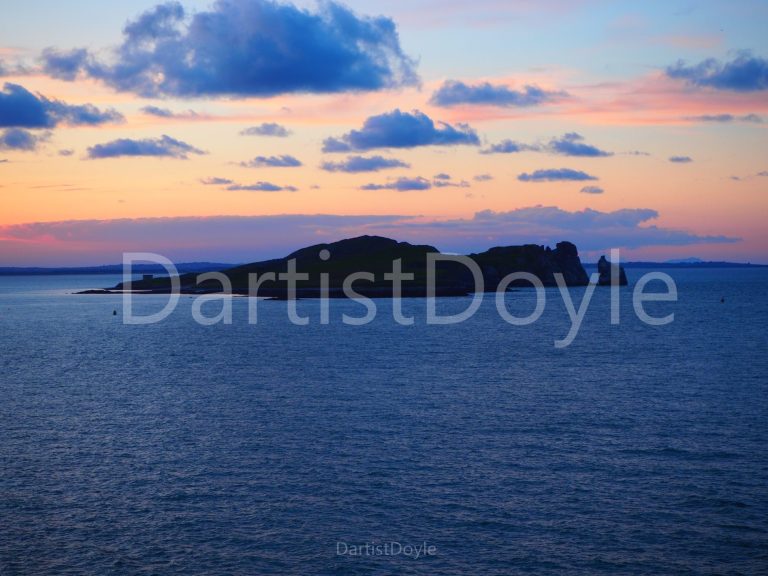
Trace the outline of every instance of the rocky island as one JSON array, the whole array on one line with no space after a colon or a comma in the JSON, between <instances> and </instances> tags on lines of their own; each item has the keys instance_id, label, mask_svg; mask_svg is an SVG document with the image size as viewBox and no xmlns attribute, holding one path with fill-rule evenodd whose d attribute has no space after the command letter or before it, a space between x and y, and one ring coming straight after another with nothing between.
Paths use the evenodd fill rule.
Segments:
<instances>
[{"instance_id":1,"label":"rocky island","mask_svg":"<svg viewBox=\"0 0 768 576\"><path fill-rule=\"evenodd\" d=\"M257 262L222 270L221 274L230 282L234 294L249 295L249 282L255 277L261 279L257 295L275 298L286 298L289 292L287 282L279 276L285 273L291 261L295 261L295 270L307 276L296 283L295 297L319 297L324 289L329 297L344 297L344 281L352 274L366 273L367 277L356 280L353 288L357 294L369 297L393 297L392 281L393 263L399 260L402 272L409 276L402 283L401 296L428 296L429 254L438 259L433 265L435 296L464 296L476 291L475 279L466 259L476 264L481 275L484 291L495 291L506 276L513 273L526 273L536 276L544 286L556 286L555 274L561 274L567 286L586 286L591 281L580 260L576 246L569 242L560 242L553 248L537 245L495 247L481 253L468 254L463 262L451 260L451 256L440 257L437 248L429 245L417 245L377 236L362 236L330 243L319 244L301 249L281 258ZM159 294L171 292L172 278L146 276L140 280L123 283L100 293L130 292ZM213 279L198 281L198 275L189 273L177 276L181 293L190 294L218 293L223 291L221 281ZM513 281L509 286L530 286L530 281ZM610 269L607 276L610 281Z\"/></svg>"}]
</instances>

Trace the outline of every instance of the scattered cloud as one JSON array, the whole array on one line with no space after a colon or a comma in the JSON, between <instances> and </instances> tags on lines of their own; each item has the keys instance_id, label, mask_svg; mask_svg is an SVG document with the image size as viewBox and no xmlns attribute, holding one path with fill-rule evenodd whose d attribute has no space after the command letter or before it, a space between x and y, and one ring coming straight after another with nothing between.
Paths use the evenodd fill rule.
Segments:
<instances>
[{"instance_id":1,"label":"scattered cloud","mask_svg":"<svg viewBox=\"0 0 768 576\"><path fill-rule=\"evenodd\" d=\"M33 151L38 148L38 144L48 139L50 133L36 134L21 128L9 128L0 133L0 150Z\"/></svg>"},{"instance_id":2,"label":"scattered cloud","mask_svg":"<svg viewBox=\"0 0 768 576\"><path fill-rule=\"evenodd\" d=\"M189 154L201 155L206 153L186 143L166 135L159 138L138 140L130 139L119 139L103 144L99 144L88 148L88 157L92 159L100 159L124 157L163 157L179 159L187 159Z\"/></svg>"},{"instance_id":3,"label":"scattered cloud","mask_svg":"<svg viewBox=\"0 0 768 576\"><path fill-rule=\"evenodd\" d=\"M52 78L69 81L75 81L81 70L91 67L90 62L91 58L87 50L83 48L68 50L57 50L51 47L49 47L43 50L41 57L43 71Z\"/></svg>"},{"instance_id":4,"label":"scattered cloud","mask_svg":"<svg viewBox=\"0 0 768 576\"><path fill-rule=\"evenodd\" d=\"M506 139L496 144L492 145L488 148L480 151L481 154L509 154L527 151L540 151L541 147L534 145L530 145L511 140L512 139Z\"/></svg>"},{"instance_id":5,"label":"scattered cloud","mask_svg":"<svg viewBox=\"0 0 768 576\"><path fill-rule=\"evenodd\" d=\"M380 148L409 148L425 146L479 145L480 141L476 131L467 125L459 123L454 126L443 122L436 123L425 114L417 110L410 113L396 109L391 112L367 118L361 130L353 130L339 138L328 138L324 141L323 152L339 152L362 151Z\"/></svg>"},{"instance_id":6,"label":"scattered cloud","mask_svg":"<svg viewBox=\"0 0 768 576\"><path fill-rule=\"evenodd\" d=\"M482 182L489 181L493 180L495 178L490 174L485 173L487 174L479 174L474 176L473 179L474 180L478 182Z\"/></svg>"},{"instance_id":7,"label":"scattered cloud","mask_svg":"<svg viewBox=\"0 0 768 576\"><path fill-rule=\"evenodd\" d=\"M470 183L465 180L463 180L456 182L449 180L439 179L435 179L432 183L433 186L437 188L451 187L462 188L467 188L471 187Z\"/></svg>"},{"instance_id":8,"label":"scattered cloud","mask_svg":"<svg viewBox=\"0 0 768 576\"><path fill-rule=\"evenodd\" d=\"M58 155L63 157L67 157L75 155L75 151L71 149L63 149L58 151Z\"/></svg>"},{"instance_id":9,"label":"scattered cloud","mask_svg":"<svg viewBox=\"0 0 768 576\"><path fill-rule=\"evenodd\" d=\"M258 156L249 161L240 163L241 166L250 168L271 167L298 167L302 166L302 162L296 158L290 155L283 155L279 156Z\"/></svg>"},{"instance_id":10,"label":"scattered cloud","mask_svg":"<svg viewBox=\"0 0 768 576\"><path fill-rule=\"evenodd\" d=\"M68 51L47 50L42 54L43 66L47 73L60 79L73 80L81 74L101 80L118 90L132 92L145 96L178 96L183 97L228 96L238 97L267 96L290 93L334 93L348 91L366 91L418 84L415 63L401 48L395 23L390 18L359 16L343 5L331 1L321 4L316 13L291 4L267 0L220 0L209 9L188 14L180 2L170 1L148 10L124 26L122 42L108 63L83 49Z\"/></svg>"},{"instance_id":11,"label":"scattered cloud","mask_svg":"<svg viewBox=\"0 0 768 576\"><path fill-rule=\"evenodd\" d=\"M321 169L331 172L362 173L360 172L376 172L383 169L404 168L410 168L410 164L404 162L398 159L388 158L379 155L375 155L370 157L358 156L350 156L346 160L338 162L322 162Z\"/></svg>"},{"instance_id":12,"label":"scattered cloud","mask_svg":"<svg viewBox=\"0 0 768 576\"><path fill-rule=\"evenodd\" d=\"M722 62L713 58L707 59L695 65L688 65L681 60L666 69L666 74L671 78L684 80L689 84L701 87L707 87L722 90L744 92L768 90L768 60L754 55L748 51L741 51L730 62Z\"/></svg>"},{"instance_id":13,"label":"scattered cloud","mask_svg":"<svg viewBox=\"0 0 768 576\"><path fill-rule=\"evenodd\" d=\"M592 194L602 194L604 193L604 189L598 186L584 186L580 191L581 193Z\"/></svg>"},{"instance_id":14,"label":"scattered cloud","mask_svg":"<svg viewBox=\"0 0 768 576\"><path fill-rule=\"evenodd\" d=\"M566 181L583 181L598 180L598 178L581 171L565 168L560 169L545 169L537 170L532 173L523 173L518 176L518 180L524 182Z\"/></svg>"},{"instance_id":15,"label":"scattered cloud","mask_svg":"<svg viewBox=\"0 0 768 576\"><path fill-rule=\"evenodd\" d=\"M141 109L141 111L148 115L165 118L171 118L175 115L173 111L169 109L165 108L161 108L156 106L146 106Z\"/></svg>"},{"instance_id":16,"label":"scattered cloud","mask_svg":"<svg viewBox=\"0 0 768 576\"><path fill-rule=\"evenodd\" d=\"M763 123L764 120L763 117L753 113L748 114L737 117L737 120L744 122L753 123Z\"/></svg>"},{"instance_id":17,"label":"scattered cloud","mask_svg":"<svg viewBox=\"0 0 768 576\"><path fill-rule=\"evenodd\" d=\"M669 162L676 163L689 163L693 162L693 158L686 156L676 156L678 155L669 157Z\"/></svg>"},{"instance_id":18,"label":"scattered cloud","mask_svg":"<svg viewBox=\"0 0 768 576\"><path fill-rule=\"evenodd\" d=\"M207 185L213 185L220 186L229 185L234 183L234 181L230 179L218 177L211 177L205 178L200 180L202 184Z\"/></svg>"},{"instance_id":19,"label":"scattered cloud","mask_svg":"<svg viewBox=\"0 0 768 576\"><path fill-rule=\"evenodd\" d=\"M521 90L514 90L505 85L494 85L488 82L471 85L455 80L447 80L433 94L429 103L436 106L447 107L462 105L480 105L506 107L523 107L532 106L559 101L568 96L566 92L545 90L537 86L531 85L523 86Z\"/></svg>"},{"instance_id":20,"label":"scattered cloud","mask_svg":"<svg viewBox=\"0 0 768 576\"><path fill-rule=\"evenodd\" d=\"M185 112L175 112L169 109L150 105L142 108L141 111L148 115L161 118L174 119L195 119L200 117L199 114L192 110L189 110Z\"/></svg>"},{"instance_id":21,"label":"scattered cloud","mask_svg":"<svg viewBox=\"0 0 768 576\"><path fill-rule=\"evenodd\" d=\"M722 114L709 114L694 116L688 116L684 117L685 120L697 122L726 123L738 122L755 123L763 123L763 118L756 114L752 113L740 116L727 113Z\"/></svg>"},{"instance_id":22,"label":"scattered cloud","mask_svg":"<svg viewBox=\"0 0 768 576\"><path fill-rule=\"evenodd\" d=\"M63 123L75 126L80 125L89 125L93 126L111 123L120 123L124 121L124 116L115 110L111 109L103 111L90 104L80 105L68 105L56 102L52 109L53 115L59 119Z\"/></svg>"},{"instance_id":23,"label":"scattered cloud","mask_svg":"<svg viewBox=\"0 0 768 576\"><path fill-rule=\"evenodd\" d=\"M245 129L240 132L240 135L247 136L257 136L280 137L288 137L291 133L288 129L276 123L262 123L261 125L250 127Z\"/></svg>"},{"instance_id":24,"label":"scattered cloud","mask_svg":"<svg viewBox=\"0 0 768 576\"><path fill-rule=\"evenodd\" d=\"M7 60L0 59L0 77L21 76L29 75L31 71L29 67L23 63L19 58L13 63L11 63ZM9 49L7 48L0 47L0 56L5 51L9 51ZM10 52L15 52L12 48Z\"/></svg>"},{"instance_id":25,"label":"scattered cloud","mask_svg":"<svg viewBox=\"0 0 768 576\"><path fill-rule=\"evenodd\" d=\"M544 152L566 156L589 157L605 157L614 155L591 145L584 143L584 137L577 133L572 132L564 134L561 138L553 138L548 144L527 144L509 139L504 140L485 149L480 152L482 154L511 154L529 151Z\"/></svg>"},{"instance_id":26,"label":"scattered cloud","mask_svg":"<svg viewBox=\"0 0 768 576\"><path fill-rule=\"evenodd\" d=\"M69 183L57 183L53 184L49 184L35 185L29 187L32 189L44 190L46 189L50 190L69 191L88 190L91 188L82 187L75 184Z\"/></svg>"},{"instance_id":27,"label":"scattered cloud","mask_svg":"<svg viewBox=\"0 0 768 576\"><path fill-rule=\"evenodd\" d=\"M217 177L210 177L199 180L202 184L210 186L219 186L226 187L226 190L231 191L273 192L282 192L280 191L295 192L299 190L293 186L285 186L274 184L269 182L261 181L251 184L241 184L227 178Z\"/></svg>"},{"instance_id":28,"label":"scattered cloud","mask_svg":"<svg viewBox=\"0 0 768 576\"><path fill-rule=\"evenodd\" d=\"M295 192L299 190L293 186L286 186L278 185L268 182L260 181L253 184L241 184L235 183L228 185L226 189L230 191L243 191L266 192L280 192L282 191Z\"/></svg>"},{"instance_id":29,"label":"scattered cloud","mask_svg":"<svg viewBox=\"0 0 768 576\"><path fill-rule=\"evenodd\" d=\"M566 156L587 157L604 157L611 156L612 153L604 151L596 147L583 142L584 138L579 133L572 132L564 135L560 138L551 140L546 149L553 153Z\"/></svg>"},{"instance_id":30,"label":"scattered cloud","mask_svg":"<svg viewBox=\"0 0 768 576\"><path fill-rule=\"evenodd\" d=\"M443 172L444 173L439 173L433 176L432 185L437 188L453 187L460 188L467 188L471 187L469 182L465 180L453 181L451 175Z\"/></svg>"},{"instance_id":31,"label":"scattered cloud","mask_svg":"<svg viewBox=\"0 0 768 576\"><path fill-rule=\"evenodd\" d=\"M125 119L120 113L113 109L101 110L91 104L77 105L70 105L60 101L49 99L39 94L34 94L22 86L6 82L0 94L0 127L36 129L51 129L59 124L80 125L96 125L121 122Z\"/></svg>"},{"instance_id":32,"label":"scattered cloud","mask_svg":"<svg viewBox=\"0 0 768 576\"><path fill-rule=\"evenodd\" d=\"M755 178L768 177L768 171L763 171L744 176L738 176L734 175L730 176L731 180L740 182L747 181L751 180Z\"/></svg>"},{"instance_id":33,"label":"scattered cloud","mask_svg":"<svg viewBox=\"0 0 768 576\"><path fill-rule=\"evenodd\" d=\"M402 192L403 191L419 191L431 189L432 185L431 182L425 178L419 177L413 178L403 177L385 184L368 184L361 187L362 190L393 190Z\"/></svg>"}]
</instances>

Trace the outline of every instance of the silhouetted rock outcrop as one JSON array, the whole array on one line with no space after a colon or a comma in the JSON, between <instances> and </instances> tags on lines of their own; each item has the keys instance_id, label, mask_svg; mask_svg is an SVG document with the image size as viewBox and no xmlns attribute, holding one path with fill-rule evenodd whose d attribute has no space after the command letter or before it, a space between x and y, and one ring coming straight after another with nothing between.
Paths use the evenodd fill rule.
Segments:
<instances>
[{"instance_id":1,"label":"silhouetted rock outcrop","mask_svg":"<svg viewBox=\"0 0 768 576\"><path fill-rule=\"evenodd\" d=\"M599 275L598 285L603 286L610 286L612 283L612 270L618 268L617 274L619 286L626 286L628 283L625 271L623 267L617 264L614 264L608 261L604 255L600 259L597 266Z\"/></svg>"},{"instance_id":2,"label":"silhouetted rock outcrop","mask_svg":"<svg viewBox=\"0 0 768 576\"><path fill-rule=\"evenodd\" d=\"M554 250L548 247L533 245L496 247L482 253L469 256L479 264L483 273L487 290L495 290L500 280L509 274L516 272L528 272L538 277L545 286L556 286L555 274L562 274L567 286L581 286L589 284L589 278L581 263L576 246L569 242L559 242Z\"/></svg>"}]
</instances>

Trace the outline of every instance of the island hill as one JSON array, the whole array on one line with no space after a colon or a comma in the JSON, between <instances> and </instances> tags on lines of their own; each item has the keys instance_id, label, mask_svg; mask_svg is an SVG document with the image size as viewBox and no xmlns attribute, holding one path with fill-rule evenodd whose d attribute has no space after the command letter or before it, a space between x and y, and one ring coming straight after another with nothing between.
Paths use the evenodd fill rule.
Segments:
<instances>
[{"instance_id":1,"label":"island hill","mask_svg":"<svg viewBox=\"0 0 768 576\"><path fill-rule=\"evenodd\" d=\"M441 254L434 246L412 244L378 236L363 236L326 244L319 244L301 249L285 257L238 266L220 271L231 281L233 294L249 295L249 276L260 278L271 273L276 277L287 271L289 262L294 259L298 273L309 275L308 279L296 282L296 297L321 297L321 278L327 274L330 297L343 297L343 283L350 275L362 272L373 274L373 281L363 278L354 281L353 288L358 295L370 297L393 297L393 283L384 276L393 272L393 262L400 260L403 274L413 274L413 280L402 281L402 296L427 296L428 254ZM515 272L525 272L535 275L544 286L556 286L555 274L561 273L567 286L586 286L591 281L579 258L576 246L569 242L559 242L554 249L537 245L495 247L481 253L467 255L481 270L485 291L495 291L505 276ZM448 260L436 260L435 265L435 296L462 296L475 292L475 283L470 269L464 263ZM172 286L170 278L145 276L143 280L120 284L102 292L128 291L146 293L169 293ZM198 274L183 274L178 277L182 293L191 294L217 293L222 291L222 283L216 280L208 280L198 283ZM287 283L280 279L260 282L258 296L285 298L289 295ZM601 270L601 285L610 282L610 265ZM529 282L522 281L510 285L530 286Z\"/></svg>"}]
</instances>

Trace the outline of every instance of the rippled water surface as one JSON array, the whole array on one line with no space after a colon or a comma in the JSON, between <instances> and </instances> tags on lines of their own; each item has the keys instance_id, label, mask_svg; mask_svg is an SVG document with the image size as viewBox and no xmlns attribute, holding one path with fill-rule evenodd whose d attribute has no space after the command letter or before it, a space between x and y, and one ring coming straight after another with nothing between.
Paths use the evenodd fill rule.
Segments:
<instances>
[{"instance_id":1,"label":"rippled water surface","mask_svg":"<svg viewBox=\"0 0 768 576\"><path fill-rule=\"evenodd\" d=\"M168 320L149 326L124 326L120 296L73 296L73 290L115 284L117 277L3 277L0 286L0 574L766 574L768 564L768 270L669 270L679 285L679 302L648 305L655 315L677 314L672 325L652 327L638 321L632 308L631 288L621 290L621 325L610 325L609 290L598 289L579 335L570 347L556 350L553 340L565 337L570 324L558 290L547 290L547 309L538 323L521 328L503 322L490 296L470 321L451 326L426 326L424 299L403 301L416 324L406 327L393 322L391 301L377 301L377 320L363 328L341 324L341 315L362 316L366 309L354 301L332 301L330 325L321 325L317 301L299 301L299 312L312 317L309 327L289 323L284 302L258 302L258 325L248 325L248 300L233 299L233 325L198 326L191 317L192 298L184 297ZM428 557L339 555L345 546L390 543L435 546ZM523 315L532 309L533 291L509 293L508 308ZM136 313L159 310L165 297L147 296L135 300ZM468 299L439 300L440 313L461 311ZM202 310L212 315L219 304L209 303ZM585 289L570 290L578 304Z\"/></svg>"}]
</instances>

